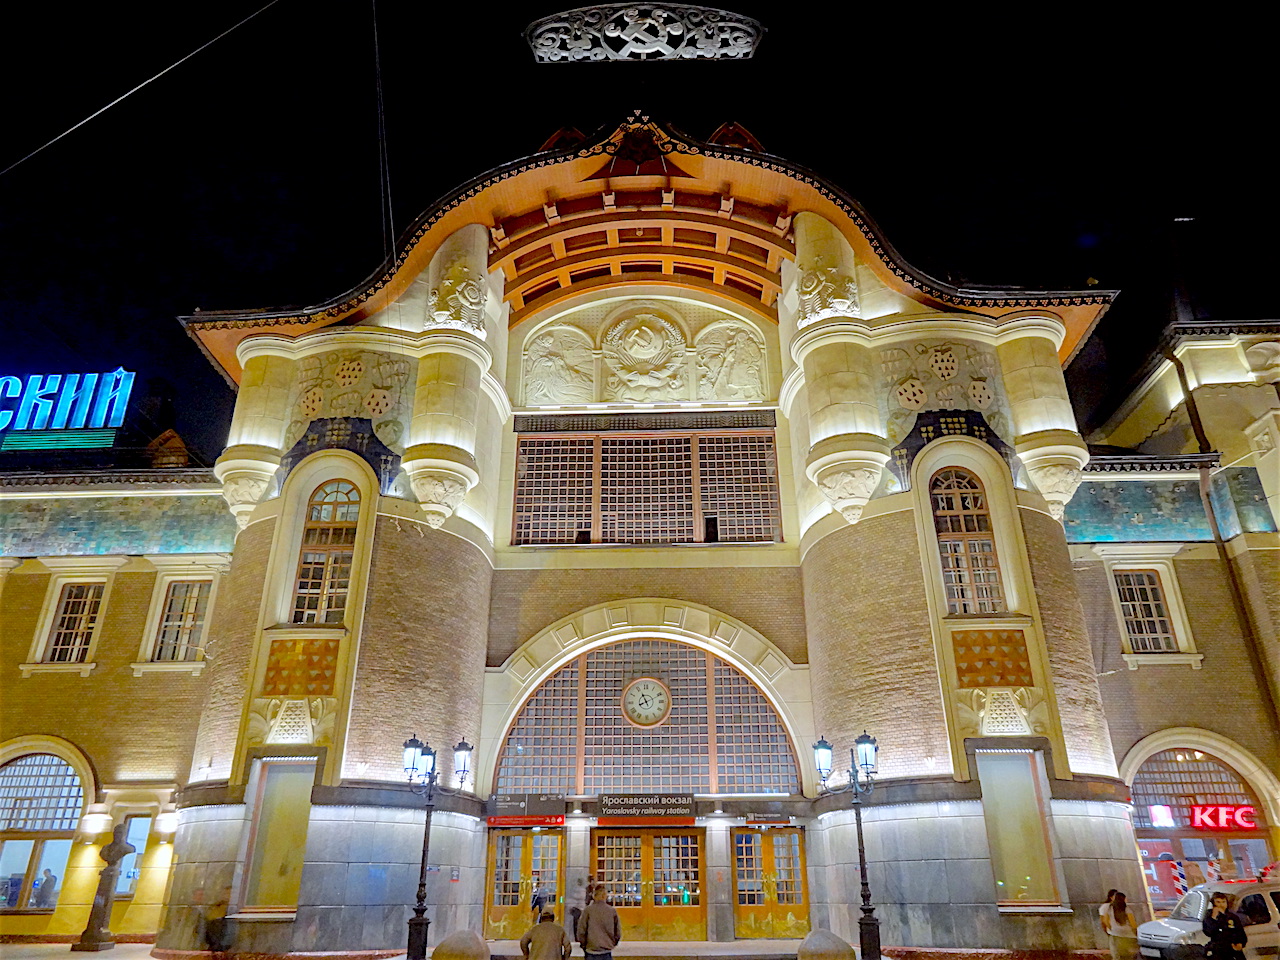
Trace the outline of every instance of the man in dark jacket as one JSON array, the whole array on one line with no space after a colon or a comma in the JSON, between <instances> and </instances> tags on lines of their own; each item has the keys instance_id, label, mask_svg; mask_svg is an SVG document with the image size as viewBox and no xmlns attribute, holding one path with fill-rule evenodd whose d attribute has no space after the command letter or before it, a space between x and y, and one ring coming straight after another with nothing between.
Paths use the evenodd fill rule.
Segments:
<instances>
[{"instance_id":1,"label":"man in dark jacket","mask_svg":"<svg viewBox=\"0 0 1280 960\"><path fill-rule=\"evenodd\" d=\"M1243 949L1247 941L1244 922L1240 915L1228 909L1229 899L1228 894L1221 892L1214 892L1211 897L1211 910L1202 923L1202 930L1209 939L1205 952L1207 960L1244 960Z\"/></svg>"},{"instance_id":2,"label":"man in dark jacket","mask_svg":"<svg viewBox=\"0 0 1280 960\"><path fill-rule=\"evenodd\" d=\"M621 936L620 922L616 909L608 903L608 896L604 884L598 884L593 892L593 898L583 912L578 924L578 938L583 948L587 960L612 960L612 949L620 942Z\"/></svg>"}]
</instances>

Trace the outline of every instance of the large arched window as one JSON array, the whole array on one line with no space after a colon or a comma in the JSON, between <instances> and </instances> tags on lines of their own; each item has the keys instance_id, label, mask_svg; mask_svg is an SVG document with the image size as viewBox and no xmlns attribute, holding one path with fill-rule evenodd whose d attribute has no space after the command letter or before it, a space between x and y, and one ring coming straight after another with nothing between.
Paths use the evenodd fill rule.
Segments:
<instances>
[{"instance_id":1,"label":"large arched window","mask_svg":"<svg viewBox=\"0 0 1280 960\"><path fill-rule=\"evenodd\" d=\"M292 618L293 623L342 623L345 613L350 582L361 495L355 485L345 480L334 480L323 484L314 491L308 504L298 568Z\"/></svg>"},{"instance_id":2,"label":"large arched window","mask_svg":"<svg viewBox=\"0 0 1280 960\"><path fill-rule=\"evenodd\" d=\"M84 799L81 781L72 766L59 757L48 754L27 754L0 766L0 909L52 909L56 906Z\"/></svg>"},{"instance_id":3,"label":"large arched window","mask_svg":"<svg viewBox=\"0 0 1280 960\"><path fill-rule=\"evenodd\" d=\"M801 787L793 746L777 711L750 678L713 654L687 644L657 639L638 639L597 648L573 659L550 676L525 704L509 731L497 764L496 794L555 793L582 795L660 791L706 794L799 794Z\"/></svg>"},{"instance_id":4,"label":"large arched window","mask_svg":"<svg viewBox=\"0 0 1280 960\"><path fill-rule=\"evenodd\" d=\"M1007 611L989 508L983 487L975 475L964 469L950 467L937 472L930 482L930 494L935 528L940 554L948 610L949 614L998 614Z\"/></svg>"}]
</instances>

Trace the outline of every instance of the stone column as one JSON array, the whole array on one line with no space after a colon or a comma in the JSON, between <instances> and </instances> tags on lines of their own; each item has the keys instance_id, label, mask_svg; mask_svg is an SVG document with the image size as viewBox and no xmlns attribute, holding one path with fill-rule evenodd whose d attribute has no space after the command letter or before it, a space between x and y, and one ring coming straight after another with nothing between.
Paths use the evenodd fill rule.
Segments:
<instances>
[{"instance_id":1,"label":"stone column","mask_svg":"<svg viewBox=\"0 0 1280 960\"><path fill-rule=\"evenodd\" d=\"M1066 506L1081 482L1081 472L1089 458L1087 447L1079 435L1054 341L1036 331L1028 331L1026 335L1006 340L996 348L1013 421L1015 450L1036 488L1048 503L1051 514L1061 523Z\"/></svg>"},{"instance_id":2,"label":"stone column","mask_svg":"<svg viewBox=\"0 0 1280 960\"><path fill-rule=\"evenodd\" d=\"M797 333L791 345L792 356L804 369L809 415L809 450L805 473L846 521L855 524L878 484L889 453L876 395L877 371L874 354L859 331L849 321L861 319L852 248L833 226L818 215L806 212L795 217L797 267L794 293Z\"/></svg>"},{"instance_id":3,"label":"stone column","mask_svg":"<svg viewBox=\"0 0 1280 960\"><path fill-rule=\"evenodd\" d=\"M248 523L250 515L267 490L280 462L289 408L289 398L295 377L295 363L291 360L279 356L256 355L245 362L227 447L214 466L215 475L223 484L223 495L241 531Z\"/></svg>"},{"instance_id":4,"label":"stone column","mask_svg":"<svg viewBox=\"0 0 1280 960\"><path fill-rule=\"evenodd\" d=\"M419 361L412 417L403 464L430 526L440 527L479 480L475 459L476 428L481 397L481 379L492 364L486 319L495 309L487 278L487 231L473 223L451 235L436 253L427 272L431 284L423 321L427 336L423 342L426 352Z\"/></svg>"}]
</instances>

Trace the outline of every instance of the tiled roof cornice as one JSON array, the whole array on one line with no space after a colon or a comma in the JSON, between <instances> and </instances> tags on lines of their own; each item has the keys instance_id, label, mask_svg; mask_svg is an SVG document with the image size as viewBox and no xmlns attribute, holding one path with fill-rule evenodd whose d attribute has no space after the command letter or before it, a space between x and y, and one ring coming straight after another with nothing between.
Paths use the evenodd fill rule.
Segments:
<instances>
[{"instance_id":1,"label":"tiled roof cornice","mask_svg":"<svg viewBox=\"0 0 1280 960\"><path fill-rule=\"evenodd\" d=\"M46 473L28 472L0 473L0 487L50 487L55 486L78 487L98 485L154 486L159 487L171 486L216 485L218 481L211 469L156 469L152 470L100 471Z\"/></svg>"},{"instance_id":2,"label":"tiled roof cornice","mask_svg":"<svg viewBox=\"0 0 1280 960\"><path fill-rule=\"evenodd\" d=\"M1159 473L1196 471L1203 467L1213 468L1219 466L1221 459L1220 453L1194 454L1173 456L1133 455L1093 455L1084 469L1086 473L1102 474L1113 473Z\"/></svg>"}]
</instances>

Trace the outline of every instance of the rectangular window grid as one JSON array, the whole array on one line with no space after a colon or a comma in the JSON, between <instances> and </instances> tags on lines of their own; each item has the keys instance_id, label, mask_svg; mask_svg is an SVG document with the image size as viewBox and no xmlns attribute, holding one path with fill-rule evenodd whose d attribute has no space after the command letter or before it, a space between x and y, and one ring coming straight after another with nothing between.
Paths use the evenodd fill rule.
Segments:
<instances>
[{"instance_id":1,"label":"rectangular window grid","mask_svg":"<svg viewBox=\"0 0 1280 960\"><path fill-rule=\"evenodd\" d=\"M497 780L496 791L503 794L536 793L577 793L577 729L579 668L576 659L552 676L529 701L512 728Z\"/></svg>"},{"instance_id":2,"label":"rectangular window grid","mask_svg":"<svg viewBox=\"0 0 1280 960\"><path fill-rule=\"evenodd\" d=\"M718 788L720 793L790 793L798 777L788 736L765 699L748 678L717 659L715 666L716 731Z\"/></svg>"},{"instance_id":3,"label":"rectangular window grid","mask_svg":"<svg viewBox=\"0 0 1280 960\"><path fill-rule=\"evenodd\" d=\"M710 792L710 759L707 714L707 653L685 645L655 639L603 647L587 654L586 699L584 706L584 794L629 793L661 790L702 793ZM624 684L640 675L658 675L667 683L673 698L668 720L651 730L634 727L623 716L619 705Z\"/></svg>"},{"instance_id":4,"label":"rectangular window grid","mask_svg":"<svg viewBox=\"0 0 1280 960\"><path fill-rule=\"evenodd\" d=\"M77 828L83 800L82 786L73 768L59 757L46 754L31 754L17 759L0 768L0 830L71 831Z\"/></svg>"},{"instance_id":5,"label":"rectangular window grid","mask_svg":"<svg viewBox=\"0 0 1280 960\"><path fill-rule=\"evenodd\" d=\"M638 907L642 904L641 883L642 837L638 835L621 835L598 833L596 837L596 882L604 886L609 896L610 903L616 907Z\"/></svg>"},{"instance_id":6,"label":"rectangular window grid","mask_svg":"<svg viewBox=\"0 0 1280 960\"><path fill-rule=\"evenodd\" d=\"M496 836L494 876L492 895L492 904L496 906L518 906L521 902L521 870L522 850L524 838L523 834L503 833Z\"/></svg>"},{"instance_id":7,"label":"rectangular window grid","mask_svg":"<svg viewBox=\"0 0 1280 960\"><path fill-rule=\"evenodd\" d=\"M735 833L735 845L737 880L736 884L737 902L741 905L755 906L764 904L764 868L760 834L752 832Z\"/></svg>"},{"instance_id":8,"label":"rectangular window grid","mask_svg":"<svg viewBox=\"0 0 1280 960\"><path fill-rule=\"evenodd\" d=\"M63 586L52 630L49 639L45 660L51 663L84 663L98 617L105 583L71 583Z\"/></svg>"},{"instance_id":9,"label":"rectangular window grid","mask_svg":"<svg viewBox=\"0 0 1280 960\"><path fill-rule=\"evenodd\" d=\"M208 602L212 587L211 581L175 581L168 585L152 660L157 661L191 661L199 659L202 637Z\"/></svg>"},{"instance_id":10,"label":"rectangular window grid","mask_svg":"<svg viewBox=\"0 0 1280 960\"><path fill-rule=\"evenodd\" d=\"M1215 758L1187 747L1157 752L1141 765L1131 788L1135 827L1150 829L1150 808L1153 804L1171 806L1175 823L1188 826L1192 821L1191 805L1198 804L1259 805L1236 773Z\"/></svg>"},{"instance_id":11,"label":"rectangular window grid","mask_svg":"<svg viewBox=\"0 0 1280 960\"><path fill-rule=\"evenodd\" d=\"M775 448L772 432L741 430L719 434L688 432L660 434L640 432L562 436L521 436L518 447L513 544L595 543L772 542L782 539Z\"/></svg>"},{"instance_id":12,"label":"rectangular window grid","mask_svg":"<svg viewBox=\"0 0 1280 960\"><path fill-rule=\"evenodd\" d=\"M1154 570L1116 570L1114 575L1126 629L1132 651L1136 653L1178 652L1178 648L1158 572Z\"/></svg>"},{"instance_id":13,"label":"rectangular window grid","mask_svg":"<svg viewBox=\"0 0 1280 960\"><path fill-rule=\"evenodd\" d=\"M693 835L653 835L653 884L652 901L654 906L700 906L700 863L698 837Z\"/></svg>"},{"instance_id":14,"label":"rectangular window grid","mask_svg":"<svg viewBox=\"0 0 1280 960\"><path fill-rule=\"evenodd\" d=\"M320 527L306 529L299 566L293 619L293 623L340 623L343 619L350 584L353 550L349 545L354 543L355 527L337 528Z\"/></svg>"},{"instance_id":15,"label":"rectangular window grid","mask_svg":"<svg viewBox=\"0 0 1280 960\"><path fill-rule=\"evenodd\" d=\"M772 834L777 903L781 905L800 905L803 901L803 885L800 848L800 837L798 832L779 833Z\"/></svg>"},{"instance_id":16,"label":"rectangular window grid","mask_svg":"<svg viewBox=\"0 0 1280 960\"><path fill-rule=\"evenodd\" d=\"M1006 610L990 517L983 492L979 489L935 489L931 495L949 614L1002 613Z\"/></svg>"},{"instance_id":17,"label":"rectangular window grid","mask_svg":"<svg viewBox=\"0 0 1280 960\"><path fill-rule=\"evenodd\" d=\"M558 886L560 847L560 836L556 834L533 834L532 839L532 873L534 877L534 887L542 889L552 895L549 904L554 905L558 899Z\"/></svg>"}]
</instances>

